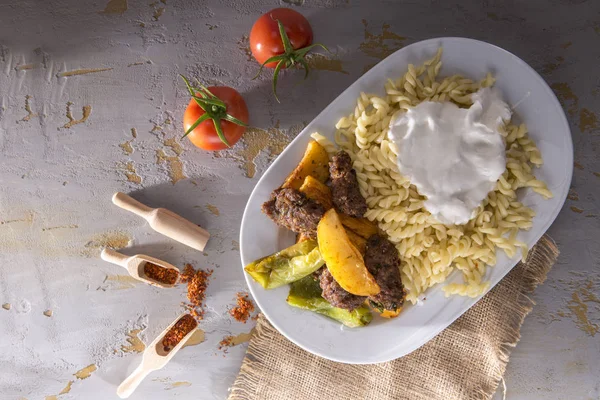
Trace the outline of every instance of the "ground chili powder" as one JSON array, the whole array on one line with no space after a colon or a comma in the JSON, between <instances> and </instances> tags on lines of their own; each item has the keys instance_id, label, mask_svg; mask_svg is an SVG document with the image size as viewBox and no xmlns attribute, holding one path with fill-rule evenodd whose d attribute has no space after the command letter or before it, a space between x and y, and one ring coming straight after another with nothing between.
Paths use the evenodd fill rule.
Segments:
<instances>
[{"instance_id":1,"label":"ground chili powder","mask_svg":"<svg viewBox=\"0 0 600 400\"><path fill-rule=\"evenodd\" d=\"M251 313L254 311L255 307L249 297L248 293L239 292L237 295L237 306L229 310L230 315L235 319L240 322L246 323L249 318Z\"/></svg>"},{"instance_id":2,"label":"ground chili powder","mask_svg":"<svg viewBox=\"0 0 600 400\"><path fill-rule=\"evenodd\" d=\"M197 327L197 323L193 316L189 314L186 314L182 317L181 317L165 335L163 338L162 343L164 351L169 351L174 347L190 332Z\"/></svg>"},{"instance_id":3,"label":"ground chili powder","mask_svg":"<svg viewBox=\"0 0 600 400\"><path fill-rule=\"evenodd\" d=\"M186 264L180 278L181 283L187 283L187 297L190 303L183 305L189 310L190 314L200 320L203 319L204 314L203 303L206 295L205 292L208 284L208 280L214 271L210 270L205 271L201 269L195 270L191 264Z\"/></svg>"},{"instance_id":4,"label":"ground chili powder","mask_svg":"<svg viewBox=\"0 0 600 400\"><path fill-rule=\"evenodd\" d=\"M227 347L231 347L233 344L233 340L232 342L233 337L231 336L227 336L222 340L220 341L218 349L220 350Z\"/></svg>"},{"instance_id":5,"label":"ground chili powder","mask_svg":"<svg viewBox=\"0 0 600 400\"><path fill-rule=\"evenodd\" d=\"M147 261L144 265L144 273L147 278L154 280L158 282L171 285L176 283L179 276L178 271L171 268L166 268Z\"/></svg>"}]
</instances>

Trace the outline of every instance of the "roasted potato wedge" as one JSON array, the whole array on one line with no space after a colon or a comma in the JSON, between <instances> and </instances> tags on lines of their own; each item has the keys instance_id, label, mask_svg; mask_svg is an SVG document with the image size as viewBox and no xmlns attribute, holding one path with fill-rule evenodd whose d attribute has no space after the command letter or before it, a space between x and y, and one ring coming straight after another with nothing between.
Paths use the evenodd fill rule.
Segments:
<instances>
[{"instance_id":1,"label":"roasted potato wedge","mask_svg":"<svg viewBox=\"0 0 600 400\"><path fill-rule=\"evenodd\" d=\"M339 218L343 226L350 230L351 230L358 235L366 239L367 239L373 235L378 233L378 228L376 224L372 222L365 218L359 218L348 216L344 214L339 214Z\"/></svg>"},{"instance_id":2,"label":"roasted potato wedge","mask_svg":"<svg viewBox=\"0 0 600 400\"><path fill-rule=\"evenodd\" d=\"M385 318L391 319L397 317L400 313L402 311L402 307L400 307L395 310L396 311L386 310L385 310L379 315Z\"/></svg>"},{"instance_id":3,"label":"roasted potato wedge","mask_svg":"<svg viewBox=\"0 0 600 400\"><path fill-rule=\"evenodd\" d=\"M367 240L364 238L355 233L351 230L347 229L345 229L346 233L347 234L350 241L352 243L362 256L365 254Z\"/></svg>"},{"instance_id":4,"label":"roasted potato wedge","mask_svg":"<svg viewBox=\"0 0 600 400\"><path fill-rule=\"evenodd\" d=\"M329 174L329 157L327 151L319 144L315 141L311 141L308 145L307 149L302 159L298 165L294 170L287 178L282 187L287 188L299 189L307 176L311 176L323 183L327 181Z\"/></svg>"},{"instance_id":5,"label":"roasted potato wedge","mask_svg":"<svg viewBox=\"0 0 600 400\"><path fill-rule=\"evenodd\" d=\"M333 204L331 191L327 185L321 182L309 174L304 180L303 184L298 190L307 196L306 197L315 201L322 205L326 211L332 208Z\"/></svg>"},{"instance_id":6,"label":"roasted potato wedge","mask_svg":"<svg viewBox=\"0 0 600 400\"><path fill-rule=\"evenodd\" d=\"M329 270L333 277L340 285L343 288L350 293L361 296L367 296L374 295L380 292L380 288L366 267L363 259L360 253L350 240L335 210L330 208L325 214L319 223L317 229L317 233L319 249L324 260Z\"/></svg>"}]
</instances>

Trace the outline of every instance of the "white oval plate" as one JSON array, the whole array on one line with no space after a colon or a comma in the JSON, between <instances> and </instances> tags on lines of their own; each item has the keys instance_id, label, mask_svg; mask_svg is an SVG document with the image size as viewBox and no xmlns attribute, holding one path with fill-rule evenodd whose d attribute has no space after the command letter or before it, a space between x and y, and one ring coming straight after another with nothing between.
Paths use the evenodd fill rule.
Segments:
<instances>
[{"instance_id":1,"label":"white oval plate","mask_svg":"<svg viewBox=\"0 0 600 400\"><path fill-rule=\"evenodd\" d=\"M546 182L555 197L547 201L529 190L521 194L524 203L534 209L536 213L531 231L519 233L519 239L532 246L551 225L563 205L570 185L573 162L573 151L570 130L562 108L554 94L542 78L526 63L511 53L488 43L464 38L439 38L419 42L400 49L375 66L340 95L311 122L273 163L259 181L248 201L242 221L240 238L242 265L247 264L258 258L275 252L293 244L294 237L291 233L279 228L261 212L261 204L268 199L272 190L278 188L300 160L310 139L310 134L316 131L332 139L338 119L352 112L361 91L384 95L384 84L387 78L397 79L405 72L409 63L417 65L432 57L441 45L443 50L441 74L446 76L458 73L473 79L481 79L490 71L496 78L496 84L509 104L516 105L515 116L527 124L531 136L537 144L545 161L543 167L536 171L536 176ZM286 303L288 286L266 291L246 274L246 279L253 297L270 322L285 336L303 349L325 358L344 363L363 364L384 362L404 356L426 343L476 303L478 299L454 296L446 299L439 285L428 290L422 306L407 305L398 318L389 321L376 316L368 327L353 329L342 327L340 323L314 313L293 308ZM496 266L489 269L486 277L494 287L516 264L518 259L509 259L499 251ZM461 281L457 273L450 276L450 281Z\"/></svg>"}]
</instances>

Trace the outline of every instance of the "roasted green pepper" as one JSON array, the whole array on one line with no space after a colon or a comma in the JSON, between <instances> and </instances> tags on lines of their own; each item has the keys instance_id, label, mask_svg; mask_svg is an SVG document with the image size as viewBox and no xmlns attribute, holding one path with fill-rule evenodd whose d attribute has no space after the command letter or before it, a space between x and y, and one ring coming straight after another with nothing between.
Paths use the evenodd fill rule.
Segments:
<instances>
[{"instance_id":1,"label":"roasted green pepper","mask_svg":"<svg viewBox=\"0 0 600 400\"><path fill-rule=\"evenodd\" d=\"M269 256L259 259L245 267L245 271L257 282L266 289L272 289L298 280L312 273L321 267L325 263L319 250L316 240L308 240L296 244L283 250Z\"/></svg>"},{"instance_id":2,"label":"roasted green pepper","mask_svg":"<svg viewBox=\"0 0 600 400\"><path fill-rule=\"evenodd\" d=\"M291 288L287 300L288 304L295 307L316 312L336 320L349 327L359 327L368 325L372 319L372 315L368 307L364 305L352 311L350 311L332 306L328 301L321 297L321 289L318 283L312 277L308 276L291 284Z\"/></svg>"}]
</instances>

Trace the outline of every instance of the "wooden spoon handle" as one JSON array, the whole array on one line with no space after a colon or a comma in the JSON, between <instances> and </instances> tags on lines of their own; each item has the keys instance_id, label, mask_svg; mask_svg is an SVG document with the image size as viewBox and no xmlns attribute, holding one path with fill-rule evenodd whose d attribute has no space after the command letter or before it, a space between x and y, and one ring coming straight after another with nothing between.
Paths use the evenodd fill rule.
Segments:
<instances>
[{"instance_id":1,"label":"wooden spoon handle","mask_svg":"<svg viewBox=\"0 0 600 400\"><path fill-rule=\"evenodd\" d=\"M145 368L143 360L142 362L133 372L133 373L122 382L117 389L117 395L121 398L128 398L135 390L143 380L149 373L154 370L151 368Z\"/></svg>"},{"instance_id":2,"label":"wooden spoon handle","mask_svg":"<svg viewBox=\"0 0 600 400\"><path fill-rule=\"evenodd\" d=\"M127 261L130 258L118 252L111 249L106 248L101 251L101 258L106 261L123 267L127 269Z\"/></svg>"},{"instance_id":3,"label":"wooden spoon handle","mask_svg":"<svg viewBox=\"0 0 600 400\"><path fill-rule=\"evenodd\" d=\"M113 195L112 202L119 207L134 213L146 219L148 218L150 213L153 209L143 204L129 196L121 192L118 192Z\"/></svg>"}]
</instances>

